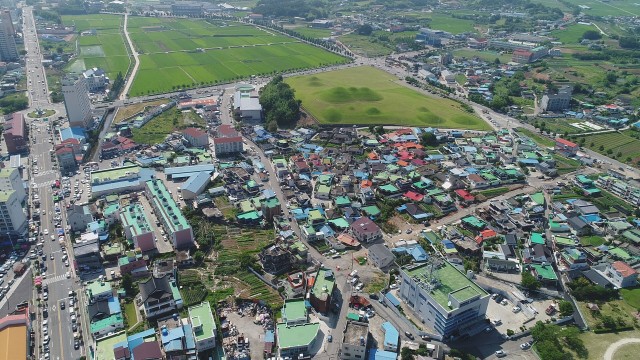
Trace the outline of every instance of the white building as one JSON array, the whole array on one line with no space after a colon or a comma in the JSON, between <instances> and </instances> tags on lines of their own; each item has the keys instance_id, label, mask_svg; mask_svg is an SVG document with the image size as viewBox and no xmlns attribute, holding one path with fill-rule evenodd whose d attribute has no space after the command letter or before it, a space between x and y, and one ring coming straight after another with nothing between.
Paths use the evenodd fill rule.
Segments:
<instances>
[{"instance_id":1,"label":"white building","mask_svg":"<svg viewBox=\"0 0 640 360\"><path fill-rule=\"evenodd\" d=\"M199 352L214 348L216 344L216 325L212 314L212 310L208 301L206 301L188 308L189 320L192 326L192 329L195 341L196 348Z\"/></svg>"},{"instance_id":2,"label":"white building","mask_svg":"<svg viewBox=\"0 0 640 360\"><path fill-rule=\"evenodd\" d=\"M4 237L8 235L12 240L17 240L17 237L21 237L25 235L27 231L27 217L22 207L21 200L15 190L2 190L0 193L0 237Z\"/></svg>"},{"instance_id":3,"label":"white building","mask_svg":"<svg viewBox=\"0 0 640 360\"><path fill-rule=\"evenodd\" d=\"M416 314L418 322L422 322L434 329L446 339L453 336L474 335L473 331L483 327L479 325L484 322L490 295L450 264L442 259L439 263L430 263L403 267L400 272L402 281L399 292L401 298Z\"/></svg>"},{"instance_id":4,"label":"white building","mask_svg":"<svg viewBox=\"0 0 640 360\"><path fill-rule=\"evenodd\" d=\"M234 95L234 107L237 112L239 112L242 119L254 121L258 121L262 120L262 107L259 101L258 95L253 92L237 91Z\"/></svg>"},{"instance_id":5,"label":"white building","mask_svg":"<svg viewBox=\"0 0 640 360\"><path fill-rule=\"evenodd\" d=\"M15 33L11 17L9 10L3 10L0 14L0 61L9 62L18 60L18 53L16 44Z\"/></svg>"},{"instance_id":6,"label":"white building","mask_svg":"<svg viewBox=\"0 0 640 360\"><path fill-rule=\"evenodd\" d=\"M343 335L342 347L341 354L342 354L341 359L346 360L361 360L365 359L366 349L367 349L368 327L367 323L352 321L347 321Z\"/></svg>"},{"instance_id":7,"label":"white building","mask_svg":"<svg viewBox=\"0 0 640 360\"><path fill-rule=\"evenodd\" d=\"M87 128L91 119L91 102L88 94L89 90L86 83L84 76L70 76L62 79L62 91L64 98L65 107L69 121L69 126Z\"/></svg>"},{"instance_id":8,"label":"white building","mask_svg":"<svg viewBox=\"0 0 640 360\"><path fill-rule=\"evenodd\" d=\"M595 268L595 270L605 277L614 287L618 289L622 288L633 287L637 285L638 281L638 274L635 269L634 269L626 263L622 261L616 261L612 263L607 265L603 272Z\"/></svg>"},{"instance_id":9,"label":"white building","mask_svg":"<svg viewBox=\"0 0 640 360\"><path fill-rule=\"evenodd\" d=\"M110 81L105 72L101 69L94 67L83 72L83 76L85 80L87 87L90 92L97 92L105 89L108 85Z\"/></svg>"},{"instance_id":10,"label":"white building","mask_svg":"<svg viewBox=\"0 0 640 360\"><path fill-rule=\"evenodd\" d=\"M22 178L18 169L16 168L4 168L0 170L0 191L8 191L12 190L16 192L17 197L21 203L25 200L26 194Z\"/></svg>"}]
</instances>

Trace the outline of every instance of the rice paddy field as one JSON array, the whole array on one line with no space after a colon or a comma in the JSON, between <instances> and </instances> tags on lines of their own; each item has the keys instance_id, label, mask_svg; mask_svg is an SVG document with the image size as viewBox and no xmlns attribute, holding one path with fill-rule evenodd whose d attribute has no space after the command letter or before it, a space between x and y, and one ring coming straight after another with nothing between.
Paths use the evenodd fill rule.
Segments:
<instances>
[{"instance_id":1,"label":"rice paddy field","mask_svg":"<svg viewBox=\"0 0 640 360\"><path fill-rule=\"evenodd\" d=\"M295 39L243 24L186 19L131 18L129 30L136 49L140 52L140 67L129 94L135 96L172 91L185 88L226 82L254 75L261 75L292 70L298 70L348 62L345 58L316 47L301 43Z\"/></svg>"},{"instance_id":2,"label":"rice paddy field","mask_svg":"<svg viewBox=\"0 0 640 360\"><path fill-rule=\"evenodd\" d=\"M126 74L130 65L130 58L126 48L125 41L121 28L123 21L123 17L118 15L98 14L90 15L77 15L63 16L62 19L65 26L75 25L77 33L90 30L94 30L95 34L87 35L83 35L76 38L78 49L78 56L73 62L69 64L66 70L68 72L80 72L93 67L98 67L104 69L110 78L115 78L118 73Z\"/></svg>"},{"instance_id":3,"label":"rice paddy field","mask_svg":"<svg viewBox=\"0 0 640 360\"><path fill-rule=\"evenodd\" d=\"M287 78L286 81L296 90L296 97L302 101L302 106L322 124L337 125L341 124L419 126L428 126L475 130L489 130L489 126L480 118L464 110L458 103L451 100L427 96L399 83L397 78L381 70L366 66L362 66L317 74Z\"/></svg>"}]
</instances>

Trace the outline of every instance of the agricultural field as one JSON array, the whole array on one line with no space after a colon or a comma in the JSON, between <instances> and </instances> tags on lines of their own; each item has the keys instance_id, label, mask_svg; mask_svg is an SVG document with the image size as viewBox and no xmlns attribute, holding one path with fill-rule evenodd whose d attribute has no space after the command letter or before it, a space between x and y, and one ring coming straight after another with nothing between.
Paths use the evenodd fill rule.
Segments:
<instances>
[{"instance_id":1,"label":"agricultural field","mask_svg":"<svg viewBox=\"0 0 640 360\"><path fill-rule=\"evenodd\" d=\"M282 300L276 291L262 282L257 276L242 267L240 263L244 257L248 257L255 256L261 248L267 245L273 238L273 230L248 229L223 226L216 226L214 229L214 234L216 238L221 239L221 249L218 253L216 261L217 266L214 272L220 276L225 276L224 282L232 286L235 290L235 296L239 298L248 299L260 299L265 301L277 308L282 305Z\"/></svg>"},{"instance_id":2,"label":"agricultural field","mask_svg":"<svg viewBox=\"0 0 640 360\"><path fill-rule=\"evenodd\" d=\"M376 57L390 55L393 51L393 49L384 44L374 37L354 34L348 34L339 37L339 40L353 52L366 57Z\"/></svg>"},{"instance_id":3,"label":"agricultural field","mask_svg":"<svg viewBox=\"0 0 640 360\"><path fill-rule=\"evenodd\" d=\"M397 78L373 67L362 66L318 74L287 78L285 81L295 89L297 97L302 101L302 106L322 124L352 124L369 125L373 124L407 126L434 126L446 128L457 128L473 130L486 130L490 128L482 119L466 111L455 101L427 96L398 83Z\"/></svg>"},{"instance_id":4,"label":"agricultural field","mask_svg":"<svg viewBox=\"0 0 640 360\"><path fill-rule=\"evenodd\" d=\"M551 37L556 37L558 42L559 41L565 44L579 44L585 31L592 30L598 30L595 26L584 25L580 24L573 24L563 29L555 30L551 32Z\"/></svg>"},{"instance_id":5,"label":"agricultural field","mask_svg":"<svg viewBox=\"0 0 640 360\"><path fill-rule=\"evenodd\" d=\"M583 136L578 136L576 140L580 141L584 138L584 143L582 146L586 147L601 154L616 158L619 161L636 166L640 160L640 140L630 135L637 135L637 132L630 130L625 131Z\"/></svg>"},{"instance_id":6,"label":"agricultural field","mask_svg":"<svg viewBox=\"0 0 640 360\"><path fill-rule=\"evenodd\" d=\"M475 32L474 22L470 20L462 19L455 18L447 15L439 14L433 14L428 23L428 26L432 29L445 31L454 34L458 34L466 32Z\"/></svg>"},{"instance_id":7,"label":"agricultural field","mask_svg":"<svg viewBox=\"0 0 640 360\"><path fill-rule=\"evenodd\" d=\"M67 72L79 72L94 67L98 67L104 69L110 78L115 78L118 73L126 74L131 63L129 55L125 44L125 40L121 28L124 17L117 15L111 15L102 14L98 15L81 15L63 16L62 19L65 26L75 25L77 33L88 30L95 30L95 35L86 35L77 37L76 40L79 51L77 58L67 66Z\"/></svg>"},{"instance_id":8,"label":"agricultural field","mask_svg":"<svg viewBox=\"0 0 640 360\"><path fill-rule=\"evenodd\" d=\"M130 96L135 96L173 91L180 89L226 82L254 75L259 75L292 70L299 70L334 64L345 63L347 59L319 48L301 43L296 39L265 31L246 25L198 20L181 19L131 18L130 23L132 40L137 50L141 52L140 59L141 64L130 90Z\"/></svg>"},{"instance_id":9,"label":"agricultural field","mask_svg":"<svg viewBox=\"0 0 640 360\"><path fill-rule=\"evenodd\" d=\"M156 144L162 142L168 134L175 130L182 129L190 126L194 126L204 128L207 124L202 118L193 111L182 112L175 107L155 117L139 129L132 128L133 137L132 138L136 143L143 144Z\"/></svg>"}]
</instances>

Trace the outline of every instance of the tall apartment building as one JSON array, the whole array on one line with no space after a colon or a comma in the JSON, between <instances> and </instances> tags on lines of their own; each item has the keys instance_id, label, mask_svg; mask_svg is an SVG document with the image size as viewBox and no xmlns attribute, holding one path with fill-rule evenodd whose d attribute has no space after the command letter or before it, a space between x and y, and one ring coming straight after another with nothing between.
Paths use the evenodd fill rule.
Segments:
<instances>
[{"instance_id":1,"label":"tall apartment building","mask_svg":"<svg viewBox=\"0 0 640 360\"><path fill-rule=\"evenodd\" d=\"M7 148L8 154L14 154L26 152L28 149L28 128L26 125L23 114L19 113L14 113L8 117L11 117L6 120L3 126L3 135Z\"/></svg>"},{"instance_id":2,"label":"tall apartment building","mask_svg":"<svg viewBox=\"0 0 640 360\"><path fill-rule=\"evenodd\" d=\"M14 190L2 190L0 193L0 237L10 237L15 240L15 237L21 237L27 234L27 217L22 207L21 202L16 191Z\"/></svg>"},{"instance_id":3,"label":"tall apartment building","mask_svg":"<svg viewBox=\"0 0 640 360\"><path fill-rule=\"evenodd\" d=\"M22 203L26 197L26 193L20 173L17 168L2 168L0 171L0 191L15 191L17 199Z\"/></svg>"},{"instance_id":4,"label":"tall apartment building","mask_svg":"<svg viewBox=\"0 0 640 360\"><path fill-rule=\"evenodd\" d=\"M89 92L84 76L71 75L62 79L62 91L64 98L65 107L68 117L70 127L76 127L87 128L91 119L91 104L88 92Z\"/></svg>"},{"instance_id":5,"label":"tall apartment building","mask_svg":"<svg viewBox=\"0 0 640 360\"><path fill-rule=\"evenodd\" d=\"M173 245L177 249L188 248L194 245L194 237L192 228L189 224L176 203L162 181L157 179L152 180L148 180L145 184L146 189L145 193L154 209L156 216L162 225Z\"/></svg>"},{"instance_id":6,"label":"tall apartment building","mask_svg":"<svg viewBox=\"0 0 640 360\"><path fill-rule=\"evenodd\" d=\"M9 10L2 10L0 13L0 60L5 62L14 61L18 60L18 53L16 44L15 31Z\"/></svg>"},{"instance_id":7,"label":"tall apartment building","mask_svg":"<svg viewBox=\"0 0 640 360\"><path fill-rule=\"evenodd\" d=\"M571 86L563 86L555 93L548 93L544 95L541 101L541 108L545 111L560 111L568 109L570 104L572 94L572 90L573 90Z\"/></svg>"},{"instance_id":8,"label":"tall apartment building","mask_svg":"<svg viewBox=\"0 0 640 360\"><path fill-rule=\"evenodd\" d=\"M440 262L430 262L425 264L403 267L400 272L402 279L400 290L400 296L415 313L419 321L427 324L445 338L467 335L474 335L473 331L478 328L479 324L485 321L485 315L488 305L490 295L446 261L440 259Z\"/></svg>"}]
</instances>

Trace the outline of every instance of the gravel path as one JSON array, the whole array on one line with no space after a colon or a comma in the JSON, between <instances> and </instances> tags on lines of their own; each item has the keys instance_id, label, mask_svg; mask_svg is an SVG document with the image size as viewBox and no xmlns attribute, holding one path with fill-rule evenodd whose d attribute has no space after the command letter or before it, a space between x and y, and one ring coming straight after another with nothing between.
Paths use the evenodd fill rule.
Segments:
<instances>
[{"instance_id":1,"label":"gravel path","mask_svg":"<svg viewBox=\"0 0 640 360\"><path fill-rule=\"evenodd\" d=\"M618 341L610 345L607 349L604 355L604 360L613 360L613 356L618 349L623 346L629 344L636 343L640 343L640 338L626 338Z\"/></svg>"}]
</instances>

